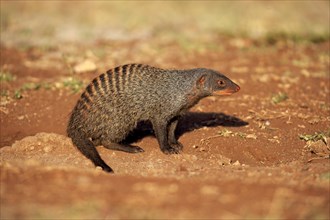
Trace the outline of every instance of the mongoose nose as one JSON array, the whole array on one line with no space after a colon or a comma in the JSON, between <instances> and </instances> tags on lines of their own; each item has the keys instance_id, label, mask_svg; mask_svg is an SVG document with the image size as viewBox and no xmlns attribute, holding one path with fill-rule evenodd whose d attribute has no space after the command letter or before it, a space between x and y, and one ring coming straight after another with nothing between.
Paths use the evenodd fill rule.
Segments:
<instances>
[{"instance_id":1,"label":"mongoose nose","mask_svg":"<svg viewBox=\"0 0 330 220\"><path fill-rule=\"evenodd\" d=\"M239 87L236 83L236 87L235 92L238 92L240 89L240 85Z\"/></svg>"}]
</instances>

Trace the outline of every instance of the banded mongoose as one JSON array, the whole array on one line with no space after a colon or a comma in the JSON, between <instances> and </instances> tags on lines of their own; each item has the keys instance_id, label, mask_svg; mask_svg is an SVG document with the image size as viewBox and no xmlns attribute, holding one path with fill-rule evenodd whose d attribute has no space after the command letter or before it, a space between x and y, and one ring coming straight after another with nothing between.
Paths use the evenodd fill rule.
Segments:
<instances>
[{"instance_id":1,"label":"banded mongoose","mask_svg":"<svg viewBox=\"0 0 330 220\"><path fill-rule=\"evenodd\" d=\"M114 172L101 158L95 147L102 144L105 148L123 151L131 153L144 152L142 148L130 145L123 141L128 134L136 127L138 122L143 121L150 121L161 150L166 154L178 154L182 149L182 144L175 138L175 131L179 118L190 108L196 104L202 98L213 95L228 95L239 91L240 87L222 74L216 71L210 69L200 68L185 70L168 70L140 64L126 64L128 65L119 66L104 73L95 78L85 89L73 110L67 128L67 134L71 138L73 143L83 155L92 161L95 166L100 166L105 172Z\"/></svg>"}]
</instances>

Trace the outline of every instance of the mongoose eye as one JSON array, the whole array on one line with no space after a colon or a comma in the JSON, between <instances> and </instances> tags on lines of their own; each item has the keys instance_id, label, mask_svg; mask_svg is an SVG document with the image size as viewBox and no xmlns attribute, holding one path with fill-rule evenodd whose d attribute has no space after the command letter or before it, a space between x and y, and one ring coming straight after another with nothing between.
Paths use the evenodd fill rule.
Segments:
<instances>
[{"instance_id":1,"label":"mongoose eye","mask_svg":"<svg viewBox=\"0 0 330 220\"><path fill-rule=\"evenodd\" d=\"M226 83L222 80L218 80L217 82L220 87L225 87L226 85Z\"/></svg>"}]
</instances>

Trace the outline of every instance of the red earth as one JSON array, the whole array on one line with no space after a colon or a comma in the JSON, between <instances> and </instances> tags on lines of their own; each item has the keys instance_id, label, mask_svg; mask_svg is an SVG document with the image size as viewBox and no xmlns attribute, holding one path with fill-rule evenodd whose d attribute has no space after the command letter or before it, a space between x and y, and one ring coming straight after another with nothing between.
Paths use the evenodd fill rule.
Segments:
<instances>
[{"instance_id":1,"label":"red earth","mask_svg":"<svg viewBox=\"0 0 330 220\"><path fill-rule=\"evenodd\" d=\"M47 52L34 47L25 51L1 46L1 69L12 74L13 79L1 80L1 92L0 119L1 219L42 218L100 218L104 219L121 218L152 219L156 218L237 219L329 219L330 186L329 141L330 126L329 83L329 42L314 44L292 44L280 42L274 45L266 45L244 40L248 47L242 48L233 46L229 40L223 41L224 51L204 51L185 56L171 52L159 61L147 58L138 61L163 68L185 68L204 67L220 70L242 87L240 91L232 96L204 98L180 121L178 129L179 141L184 145L183 152L178 155L163 155L150 129L137 139L136 144L144 149L145 153L133 154L107 150L101 146L97 148L103 158L114 170L115 174L108 174L93 166L91 162L77 151L65 133L68 117L83 88L90 80L106 70L102 69L71 73L66 62L56 56L60 49L54 48ZM83 85L75 94L62 80L72 77L82 81ZM124 63L114 60L112 66L106 66L107 60L101 58L97 61L109 69ZM166 47L173 51L181 50L177 44L171 43ZM121 62L130 62L135 60L128 53ZM320 138L306 142L316 131ZM127 47L135 48L138 42L127 42ZM95 48L104 46L105 42L99 42ZM48 63L57 63L56 68ZM82 46L79 51L88 50ZM48 54L56 54L50 59Z\"/></svg>"}]
</instances>

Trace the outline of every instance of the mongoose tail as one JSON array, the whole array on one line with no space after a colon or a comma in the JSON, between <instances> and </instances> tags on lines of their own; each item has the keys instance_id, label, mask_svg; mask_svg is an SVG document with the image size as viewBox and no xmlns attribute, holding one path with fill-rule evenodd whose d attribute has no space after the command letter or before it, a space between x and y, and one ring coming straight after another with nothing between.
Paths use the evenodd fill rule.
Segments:
<instances>
[{"instance_id":1,"label":"mongoose tail","mask_svg":"<svg viewBox=\"0 0 330 220\"><path fill-rule=\"evenodd\" d=\"M114 173L113 172L112 168L107 165L102 159L96 149L94 145L90 140L86 139L79 134L78 131L73 130L69 132L68 131L68 136L71 138L73 143L82 154L86 157L91 160L96 167L98 166L102 168L105 171L110 173ZM76 133L75 134L71 134L72 131Z\"/></svg>"}]
</instances>

